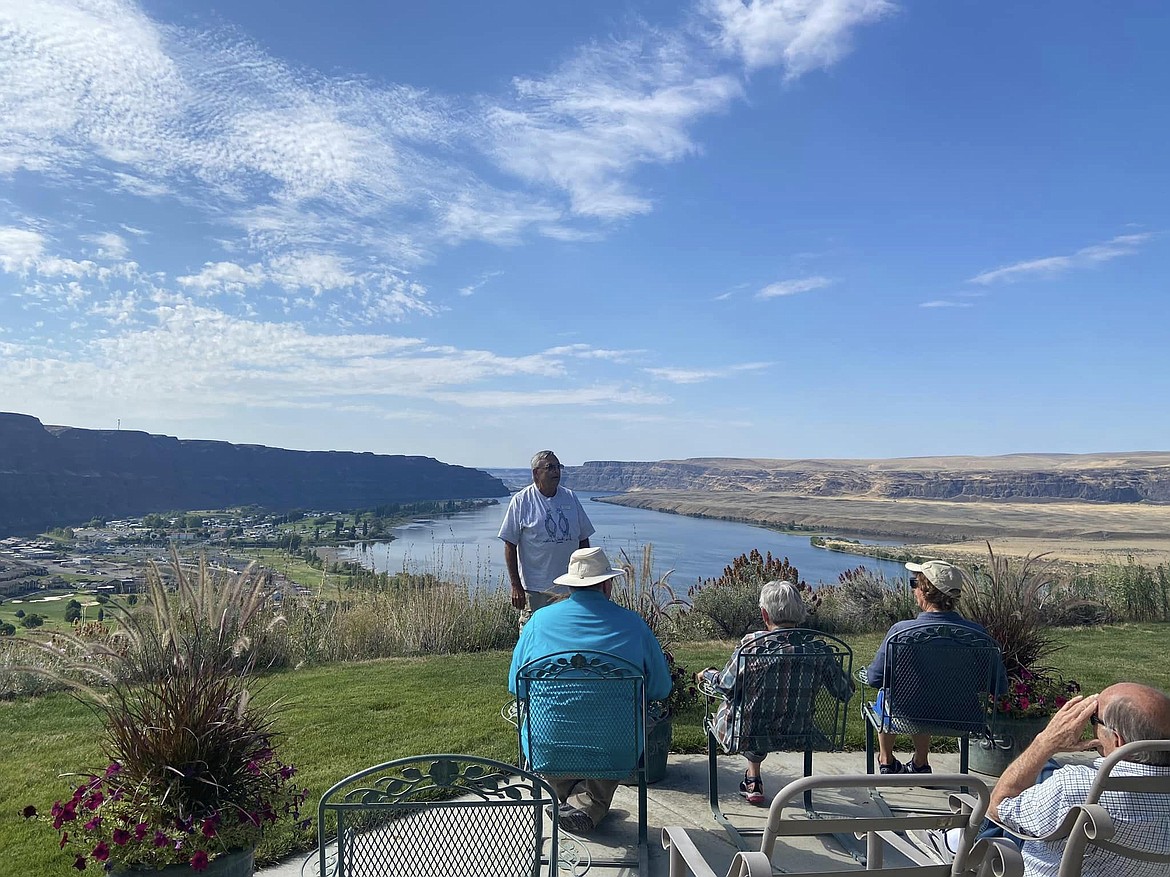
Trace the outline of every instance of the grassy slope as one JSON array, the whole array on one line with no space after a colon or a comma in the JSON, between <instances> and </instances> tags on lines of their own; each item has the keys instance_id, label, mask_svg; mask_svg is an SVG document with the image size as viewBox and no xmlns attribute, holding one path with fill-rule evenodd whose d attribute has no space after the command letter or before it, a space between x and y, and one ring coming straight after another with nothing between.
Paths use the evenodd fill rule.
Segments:
<instances>
[{"instance_id":1,"label":"grassy slope","mask_svg":"<svg viewBox=\"0 0 1170 877\"><path fill-rule=\"evenodd\" d=\"M298 779L309 788L312 805L330 784L363 767L409 754L446 751L475 753L508 760L516 754L514 732L498 715L508 696L505 681L510 655L502 652L421 659L404 658L324 667L279 674L268 678L263 696L286 704L279 725L285 735L280 752L299 767ZM48 825L24 822L18 812L30 802L45 812L69 785L58 774L100 763L99 723L88 710L62 694L31 701L0 703L0 738L6 742L0 756L0 845L8 861L20 862L24 874L68 875L72 859L57 851L54 833ZM1170 625L1128 625L1100 630L1067 631L1068 648L1053 662L1092 691L1121 679L1132 679L1170 689L1170 665L1161 646ZM690 670L724 663L732 647L728 643L683 643L674 650L677 658ZM674 749L699 752L704 745L698 708L675 720ZM284 829L273 832L260 852L263 858L281 857L307 842ZM849 637L858 666L872 656L880 635ZM863 747L862 723L851 716L848 742L854 748Z\"/></svg>"}]
</instances>

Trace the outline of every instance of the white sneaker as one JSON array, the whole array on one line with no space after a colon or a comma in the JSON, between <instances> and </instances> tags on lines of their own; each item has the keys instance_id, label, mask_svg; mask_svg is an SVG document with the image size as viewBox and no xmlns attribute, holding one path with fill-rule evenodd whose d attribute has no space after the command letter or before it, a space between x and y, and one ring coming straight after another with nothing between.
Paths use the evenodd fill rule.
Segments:
<instances>
[{"instance_id":1,"label":"white sneaker","mask_svg":"<svg viewBox=\"0 0 1170 877\"><path fill-rule=\"evenodd\" d=\"M937 829L928 829L924 830L913 830L906 832L906 836L914 845L940 863L951 863L954 859L954 852L949 848L945 831Z\"/></svg>"}]
</instances>

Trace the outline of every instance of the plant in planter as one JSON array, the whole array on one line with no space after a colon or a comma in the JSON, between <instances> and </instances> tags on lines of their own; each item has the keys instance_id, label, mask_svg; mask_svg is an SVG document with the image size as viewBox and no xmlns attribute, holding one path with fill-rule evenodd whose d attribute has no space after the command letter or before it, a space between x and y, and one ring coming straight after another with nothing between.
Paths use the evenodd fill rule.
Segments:
<instances>
[{"instance_id":1,"label":"plant in planter","mask_svg":"<svg viewBox=\"0 0 1170 877\"><path fill-rule=\"evenodd\" d=\"M612 599L619 604L638 613L657 638L665 656L673 684L671 693L665 701L651 701L647 706L647 765L649 782L657 782L664 778L673 729L671 720L677 713L698 701L698 692L688 671L676 661L670 649L675 633L675 619L670 611L681 604L667 581L673 569L658 577L654 576L652 544L645 544L642 549L641 563L637 568L624 549L620 550L620 566L625 572L624 579L613 592Z\"/></svg>"},{"instance_id":2,"label":"plant in planter","mask_svg":"<svg viewBox=\"0 0 1170 877\"><path fill-rule=\"evenodd\" d=\"M66 667L53 673L93 707L103 721L107 767L81 775L70 797L55 802L49 814L53 826L60 834L60 845L75 852L74 867L83 871L90 863L114 872L151 871L169 866L203 871L230 857L244 860L241 873L251 873L251 852L266 827L280 819L298 819L307 791L291 782L296 770L278 758L274 749L274 708L254 700L247 684L254 666L253 639L278 618L271 618L266 577L250 569L236 576L216 577L203 560L193 574L173 555L168 578L156 565L149 568L146 606L133 610L110 605L117 617L117 634L101 641L57 636L39 647L56 652Z\"/></svg>"},{"instance_id":3,"label":"plant in planter","mask_svg":"<svg viewBox=\"0 0 1170 877\"><path fill-rule=\"evenodd\" d=\"M1052 575L1053 567L1041 554L1016 561L996 556L988 542L988 563L973 568L971 586L961 599L964 615L983 625L1000 646L1009 680L1008 691L995 700L997 715L994 739L984 741L972 749L972 767L985 773L999 774L1031 741L1061 705L1081 689L1077 682L1065 679L1047 662L1064 647L1051 625L1051 618L1060 616L1063 599Z\"/></svg>"}]
</instances>

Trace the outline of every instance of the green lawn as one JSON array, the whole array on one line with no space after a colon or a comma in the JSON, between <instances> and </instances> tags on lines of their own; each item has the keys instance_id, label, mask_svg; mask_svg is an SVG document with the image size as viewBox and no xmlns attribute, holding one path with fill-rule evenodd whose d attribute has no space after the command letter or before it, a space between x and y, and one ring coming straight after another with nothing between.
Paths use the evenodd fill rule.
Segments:
<instances>
[{"instance_id":1,"label":"green lawn","mask_svg":"<svg viewBox=\"0 0 1170 877\"><path fill-rule=\"evenodd\" d=\"M57 630L72 631L72 624L64 620L65 608L71 599L75 599L85 608L83 618L94 622L97 618L97 610L101 608L96 599L97 592L72 589L67 588L38 591L19 597L6 599L0 606L0 622L11 622L17 629L18 636L27 630L20 625L20 619L16 615L17 610L22 610L27 614L38 614L44 618L43 630ZM124 597L106 594L111 602L124 599ZM106 614L110 613L107 605Z\"/></svg>"},{"instance_id":2,"label":"green lawn","mask_svg":"<svg viewBox=\"0 0 1170 877\"><path fill-rule=\"evenodd\" d=\"M429 752L468 752L508 760L515 757L514 731L498 715L508 697L505 679L510 658L506 651L419 659L401 658L290 671L267 677L263 697L283 701L281 755L299 767L298 779L308 787L311 806L330 784L357 770L396 757ZM0 702L0 738L6 742L0 753L0 849L26 873L50 876L71 874L71 859L57 851L56 834L46 823L24 822L19 811L30 802L45 813L70 785L58 775L101 764L98 720L85 708L63 694L28 701ZM1092 692L1119 679L1142 681L1170 690L1170 664L1162 650L1170 625L1132 625L1066 632L1069 647L1053 662ZM721 666L731 651L732 643L681 643L674 651L678 660L691 671L710 665ZM698 708L675 719L673 748L677 751L701 751L704 745ZM272 832L260 851L262 861L282 857L312 842L283 829ZM881 637L876 634L848 638L856 656L855 667L869 661ZM851 748L863 748L864 734L860 720L851 714L848 742Z\"/></svg>"}]
</instances>

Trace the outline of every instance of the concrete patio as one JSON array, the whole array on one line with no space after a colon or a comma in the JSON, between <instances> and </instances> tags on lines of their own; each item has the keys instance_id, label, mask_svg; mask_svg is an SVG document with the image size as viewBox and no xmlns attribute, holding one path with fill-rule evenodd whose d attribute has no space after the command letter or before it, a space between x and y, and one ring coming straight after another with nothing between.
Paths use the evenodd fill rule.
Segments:
<instances>
[{"instance_id":1,"label":"concrete patio","mask_svg":"<svg viewBox=\"0 0 1170 877\"><path fill-rule=\"evenodd\" d=\"M649 787L648 808L650 851L648 877L667 877L668 858L661 844L661 828L665 825L684 826L717 875L725 874L736 849L722 828L714 821L707 804L707 756L671 754L666 779ZM585 839L594 859L636 853L636 788L620 787L607 820ZM788 870L840 868L853 860L831 838L817 837L778 842L773 864ZM738 794L738 783L742 777L743 759L732 756L720 756L720 800L726 816L740 828L763 828L769 808L749 806ZM801 777L803 760L801 753L776 753L764 763L764 781L768 799L785 784ZM817 776L864 773L864 752L817 753L814 764ZM817 797L816 808L837 814L876 815L876 809L862 791ZM258 877L299 877L319 874L315 853L257 871ZM945 809L946 793L939 791L897 801L911 808ZM958 770L958 754L932 754L932 765L938 773ZM627 875L636 874L636 868L596 867L589 873ZM972 774L992 785L995 779ZM887 865L895 864L896 855L887 858ZM749 840L758 845L758 837Z\"/></svg>"}]
</instances>

